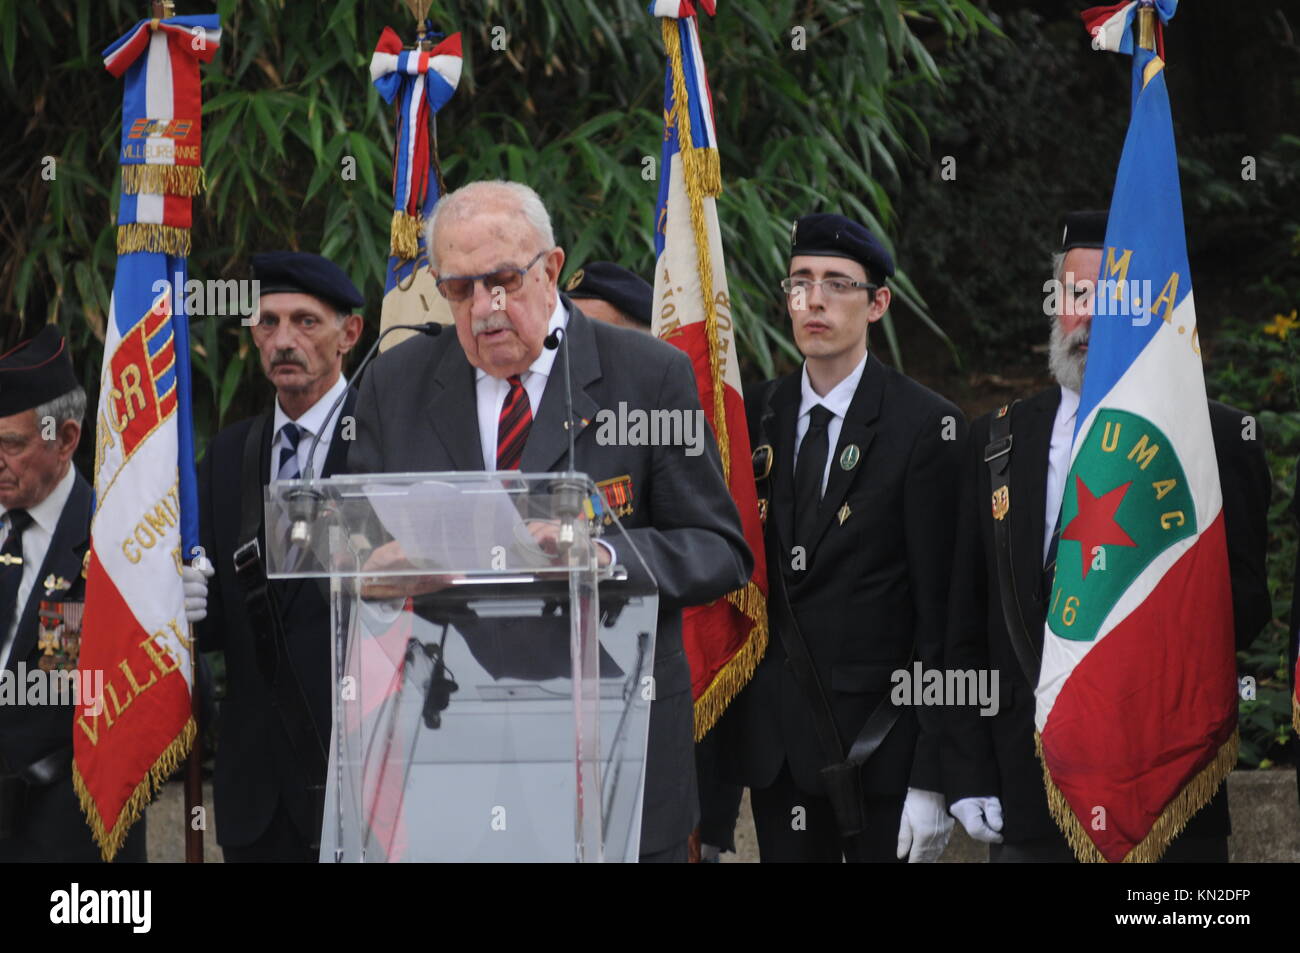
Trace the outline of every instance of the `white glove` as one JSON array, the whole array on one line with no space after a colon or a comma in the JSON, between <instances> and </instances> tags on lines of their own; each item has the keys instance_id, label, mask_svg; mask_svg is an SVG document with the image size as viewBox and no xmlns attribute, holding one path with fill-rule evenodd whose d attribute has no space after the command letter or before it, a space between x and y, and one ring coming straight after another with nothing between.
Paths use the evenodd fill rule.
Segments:
<instances>
[{"instance_id":1,"label":"white glove","mask_svg":"<svg viewBox=\"0 0 1300 953\"><path fill-rule=\"evenodd\" d=\"M939 793L908 787L899 828L897 856L900 860L906 857L909 863L935 862L943 853L954 823L945 808L943 796Z\"/></svg>"},{"instance_id":2,"label":"white glove","mask_svg":"<svg viewBox=\"0 0 1300 953\"><path fill-rule=\"evenodd\" d=\"M969 836L974 840L987 844L1002 843L1003 839L1000 832L1003 826L1002 806L998 797L968 797L956 801L951 808L951 813L962 825Z\"/></svg>"},{"instance_id":3,"label":"white glove","mask_svg":"<svg viewBox=\"0 0 1300 953\"><path fill-rule=\"evenodd\" d=\"M206 618L207 612L208 579L214 575L214 566L204 557L200 557L191 565L184 565L181 572L184 593L186 618L189 623L196 623Z\"/></svg>"}]
</instances>

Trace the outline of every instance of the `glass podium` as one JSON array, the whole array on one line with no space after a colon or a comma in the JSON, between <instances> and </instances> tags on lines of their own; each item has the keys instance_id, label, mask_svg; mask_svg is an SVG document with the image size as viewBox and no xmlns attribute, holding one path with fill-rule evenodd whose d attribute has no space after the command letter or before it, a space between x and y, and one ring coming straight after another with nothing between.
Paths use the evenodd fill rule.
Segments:
<instances>
[{"instance_id":1,"label":"glass podium","mask_svg":"<svg viewBox=\"0 0 1300 953\"><path fill-rule=\"evenodd\" d=\"M637 860L658 601L652 577L600 490L583 474L463 473L358 475L311 481L277 481L266 487L267 573L271 579L314 579L328 591L332 631L333 721L321 850L321 861L630 861Z\"/></svg>"}]
</instances>

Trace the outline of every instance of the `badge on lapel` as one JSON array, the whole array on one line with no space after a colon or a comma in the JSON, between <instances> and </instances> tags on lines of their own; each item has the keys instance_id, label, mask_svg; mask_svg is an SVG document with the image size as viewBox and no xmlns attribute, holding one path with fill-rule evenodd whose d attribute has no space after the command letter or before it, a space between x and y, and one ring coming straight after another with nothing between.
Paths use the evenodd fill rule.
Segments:
<instances>
[{"instance_id":1,"label":"badge on lapel","mask_svg":"<svg viewBox=\"0 0 1300 953\"><path fill-rule=\"evenodd\" d=\"M632 481L630 475L623 475L607 480L599 481L596 485L604 499L607 512L604 519L604 524L609 526L612 522L611 513L617 516L621 519L631 515L634 510L634 502Z\"/></svg>"},{"instance_id":2,"label":"badge on lapel","mask_svg":"<svg viewBox=\"0 0 1300 953\"><path fill-rule=\"evenodd\" d=\"M57 592L61 591L65 591L71 588L72 582L62 577L57 577L52 573L44 580L44 587L46 591L46 595L53 595Z\"/></svg>"},{"instance_id":3,"label":"badge on lapel","mask_svg":"<svg viewBox=\"0 0 1300 953\"><path fill-rule=\"evenodd\" d=\"M64 671L76 669L78 664L84 608L84 602L54 602L42 600L39 607L38 620L38 647L42 653L38 663L40 668L45 671L59 670Z\"/></svg>"},{"instance_id":4,"label":"badge on lapel","mask_svg":"<svg viewBox=\"0 0 1300 953\"><path fill-rule=\"evenodd\" d=\"M855 468L860 460L861 453L859 447L855 444L849 444L842 452L839 459L839 464L842 469L846 471Z\"/></svg>"}]
</instances>

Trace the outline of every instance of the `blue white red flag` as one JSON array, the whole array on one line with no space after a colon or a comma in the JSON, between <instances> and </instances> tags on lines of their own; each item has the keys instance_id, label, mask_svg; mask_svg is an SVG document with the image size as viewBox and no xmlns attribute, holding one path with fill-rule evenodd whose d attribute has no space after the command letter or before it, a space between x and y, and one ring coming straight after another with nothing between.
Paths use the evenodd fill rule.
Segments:
<instances>
[{"instance_id":1,"label":"blue white red flag","mask_svg":"<svg viewBox=\"0 0 1300 953\"><path fill-rule=\"evenodd\" d=\"M122 146L123 186L119 216L118 257L106 336L97 415L94 472L95 505L86 570L86 605L80 667L104 672L103 696L79 708L74 725L74 785L103 857L111 860L159 786L188 754L196 732L192 711L193 659L180 572L183 561L199 554L187 317L184 310L191 195L201 186L199 64L213 57L221 32L216 15L141 22L105 52L106 67L116 76L126 75ZM194 179L166 174L129 175L128 167L171 168L181 165L198 172Z\"/></svg>"},{"instance_id":2,"label":"blue white red flag","mask_svg":"<svg viewBox=\"0 0 1300 953\"><path fill-rule=\"evenodd\" d=\"M1129 43L1133 53L1133 110L1115 184L1094 306L1086 370L1061 519L1062 528L1037 693L1036 725L1052 813L1082 861L1156 861L1194 813L1207 803L1237 761L1236 690L1232 606L1221 491L1209 415L1186 246L1176 151L1162 57L1153 50ZM1158 9L1166 20L1176 4L1162 1Z\"/></svg>"}]
</instances>

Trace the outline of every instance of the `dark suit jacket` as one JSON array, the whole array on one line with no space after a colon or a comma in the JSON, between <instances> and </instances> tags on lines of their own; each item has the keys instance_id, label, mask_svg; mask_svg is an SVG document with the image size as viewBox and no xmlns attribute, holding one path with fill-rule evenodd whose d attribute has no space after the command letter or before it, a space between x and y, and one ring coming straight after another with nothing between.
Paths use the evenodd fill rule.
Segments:
<instances>
[{"instance_id":1,"label":"dark suit jacket","mask_svg":"<svg viewBox=\"0 0 1300 953\"><path fill-rule=\"evenodd\" d=\"M746 395L754 447L770 444L774 452L765 535L769 579L785 569L792 607L825 689L830 693L837 726L846 750L878 703L890 695L892 672L909 667L913 650L926 669L940 668L964 416L954 405L871 356L868 360L831 457L831 471L819 511L819 529L805 572L791 570L794 516L794 445L801 395L799 372L774 382L766 425L761 386ZM778 614L771 612L769 646L753 678L724 714L718 746L725 772L738 783L760 788L771 785L786 760L799 787L812 795L823 791L818 772L826 763L808 704L787 664ZM908 786L940 791L938 756L942 718L936 710L907 708L863 769L863 789L868 796L903 797ZM841 453L852 444L860 448L860 461L849 470L840 465ZM838 515L847 504L850 512L842 522Z\"/></svg>"},{"instance_id":2,"label":"dark suit jacket","mask_svg":"<svg viewBox=\"0 0 1300 953\"><path fill-rule=\"evenodd\" d=\"M1029 685L1016 658L1004 622L994 557L990 479L982 454L989 440L991 414L971 425L953 571L950 624L945 659L948 669L997 669L1000 679L1000 710L995 716L980 717L975 709L953 710L943 763L948 803L970 796L999 796L1003 806L1005 841L1011 843L1061 836L1048 810L1040 763L1034 752L1035 686ZM1237 647L1247 647L1271 615L1265 568L1266 526L1270 481L1260 441L1241 440L1242 412L1211 400L1210 417L1222 486ZM1011 511L1010 522L1012 561L1025 625L1041 651L1046 608L1040 584L1043 568L1047 466L1052 428L1060 399L1060 387L1053 387L1015 405L1012 411ZM1230 831L1225 788L1185 828L1189 837L1226 836Z\"/></svg>"},{"instance_id":3,"label":"dark suit jacket","mask_svg":"<svg viewBox=\"0 0 1300 953\"><path fill-rule=\"evenodd\" d=\"M85 581L82 575L83 560L89 546L92 489L78 472L29 598L23 608L6 668L16 674L19 661L25 662L27 672L39 670L38 615L40 601L83 602L85 597ZM48 786L29 788L16 836L0 842L0 861L98 862L101 855L78 803L70 771ZM7 769L16 773L61 748L72 748L75 708L71 705L0 706L0 754ZM116 861L145 861L145 821L143 816L133 827ZM47 592L43 582L50 574L73 582L72 589Z\"/></svg>"},{"instance_id":4,"label":"dark suit jacket","mask_svg":"<svg viewBox=\"0 0 1300 953\"><path fill-rule=\"evenodd\" d=\"M691 362L683 352L643 334L592 321L562 295L568 310L568 344L572 369L573 410L577 425L574 468L598 481L630 474L634 509L621 523L659 586L659 614L640 849L644 855L676 847L687 839L699 815L693 759L693 714L690 673L682 645L681 609L707 603L744 584L752 571L752 557L744 539L738 513L722 477L720 460L711 432L700 457L685 456L682 447L599 445L592 425L599 410L626 402L628 410L679 409L689 412L700 408ZM454 332L434 337L416 336L383 354L362 383L357 415L357 438L349 453L348 470L359 473L473 471L484 469L477 416L475 376ZM563 356L558 354L523 452L520 472L543 473L563 466L566 450ZM618 549L620 536L608 539Z\"/></svg>"},{"instance_id":5,"label":"dark suit jacket","mask_svg":"<svg viewBox=\"0 0 1300 953\"><path fill-rule=\"evenodd\" d=\"M262 500L241 501L242 461L248 431L260 417L230 425L214 437L199 470L199 500L202 545L217 570L209 585L207 618L197 626L202 650L225 652L227 692L220 706L214 785L214 802L219 843L227 847L249 846L266 830L279 802L283 802L300 834L309 835L311 810L295 752L259 668L241 589L234 576L233 551L238 547L242 505L262 506ZM323 743L328 747L331 722L329 618L328 602L318 587L305 580L272 582L285 628L288 651ZM354 413L357 392L350 390L336 417L322 478L342 471L349 446L340 433L345 420ZM268 437L262 444L258 472L263 486L268 482L273 437L268 426ZM265 527L259 537L265 554Z\"/></svg>"}]
</instances>

